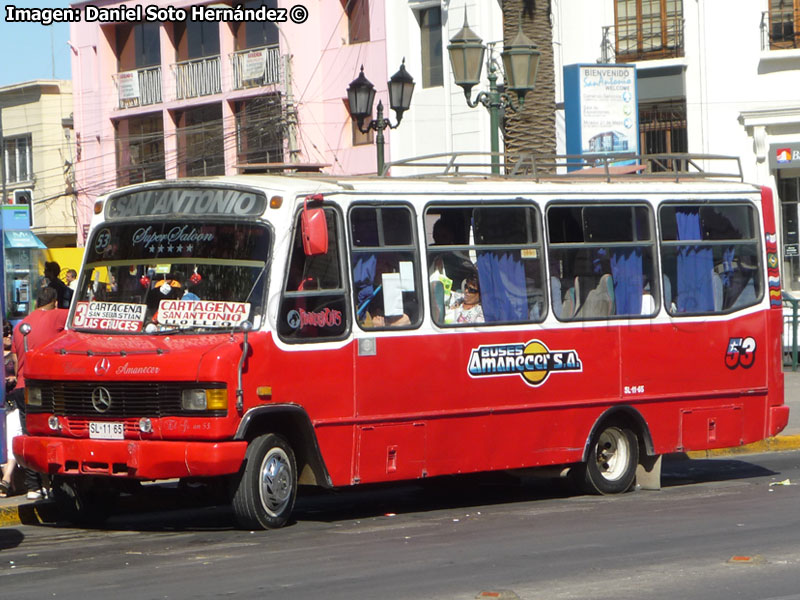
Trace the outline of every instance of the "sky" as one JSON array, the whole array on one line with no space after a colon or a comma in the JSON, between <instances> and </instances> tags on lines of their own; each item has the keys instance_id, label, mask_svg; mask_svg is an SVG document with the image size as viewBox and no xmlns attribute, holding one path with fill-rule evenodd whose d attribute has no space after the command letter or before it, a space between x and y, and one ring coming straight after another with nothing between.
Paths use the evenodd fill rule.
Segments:
<instances>
[{"instance_id":1,"label":"sky","mask_svg":"<svg viewBox=\"0 0 800 600\"><path fill-rule=\"evenodd\" d=\"M6 22L6 6L11 5L21 8L65 8L69 6L69 0L4 0L0 22L0 56L4 57L0 67L0 87L38 79L71 79L70 52L66 42L69 38L69 23L62 23L46 26L36 23Z\"/></svg>"}]
</instances>

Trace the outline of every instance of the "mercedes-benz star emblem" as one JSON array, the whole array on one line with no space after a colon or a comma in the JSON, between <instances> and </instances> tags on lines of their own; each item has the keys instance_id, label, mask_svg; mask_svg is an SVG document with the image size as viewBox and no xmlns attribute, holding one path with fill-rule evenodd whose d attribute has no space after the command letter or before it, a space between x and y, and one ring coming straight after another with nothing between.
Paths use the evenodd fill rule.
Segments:
<instances>
[{"instance_id":1,"label":"mercedes-benz star emblem","mask_svg":"<svg viewBox=\"0 0 800 600\"><path fill-rule=\"evenodd\" d=\"M92 404L95 410L100 413L106 413L111 407L111 394L105 387L96 387L92 392L91 398Z\"/></svg>"},{"instance_id":2,"label":"mercedes-benz star emblem","mask_svg":"<svg viewBox=\"0 0 800 600\"><path fill-rule=\"evenodd\" d=\"M110 367L110 363L109 359L104 357L96 363L95 368L94 366L94 371L96 375L105 375L108 371Z\"/></svg>"}]
</instances>

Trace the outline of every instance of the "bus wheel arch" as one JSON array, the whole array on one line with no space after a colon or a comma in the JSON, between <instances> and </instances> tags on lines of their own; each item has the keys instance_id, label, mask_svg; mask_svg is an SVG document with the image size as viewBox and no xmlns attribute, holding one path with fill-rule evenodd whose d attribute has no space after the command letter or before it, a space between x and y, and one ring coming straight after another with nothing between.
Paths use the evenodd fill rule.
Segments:
<instances>
[{"instance_id":1,"label":"bus wheel arch","mask_svg":"<svg viewBox=\"0 0 800 600\"><path fill-rule=\"evenodd\" d=\"M244 415L234 439L247 441L249 445L259 436L271 433L280 435L288 442L295 456L298 473L298 483L329 488L333 486L324 462L310 419L304 409L296 405L271 405L258 407L249 411Z\"/></svg>"},{"instance_id":2,"label":"bus wheel arch","mask_svg":"<svg viewBox=\"0 0 800 600\"><path fill-rule=\"evenodd\" d=\"M602 494L617 494L630 490L635 484L640 463L650 463L649 457L653 456L653 442L647 423L638 411L631 407L625 406L608 409L596 420L586 439L581 462L570 470L570 476L578 488L587 493Z\"/></svg>"}]
</instances>

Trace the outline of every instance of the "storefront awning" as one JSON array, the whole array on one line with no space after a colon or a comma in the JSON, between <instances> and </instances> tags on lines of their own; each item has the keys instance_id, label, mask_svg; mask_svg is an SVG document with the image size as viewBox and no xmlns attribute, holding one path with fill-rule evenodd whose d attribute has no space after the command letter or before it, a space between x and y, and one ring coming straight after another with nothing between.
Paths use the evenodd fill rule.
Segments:
<instances>
[{"instance_id":1,"label":"storefront awning","mask_svg":"<svg viewBox=\"0 0 800 600\"><path fill-rule=\"evenodd\" d=\"M31 248L46 249L46 246L36 235L29 231L25 230L8 230L3 232L4 242L4 247L8 249Z\"/></svg>"}]
</instances>

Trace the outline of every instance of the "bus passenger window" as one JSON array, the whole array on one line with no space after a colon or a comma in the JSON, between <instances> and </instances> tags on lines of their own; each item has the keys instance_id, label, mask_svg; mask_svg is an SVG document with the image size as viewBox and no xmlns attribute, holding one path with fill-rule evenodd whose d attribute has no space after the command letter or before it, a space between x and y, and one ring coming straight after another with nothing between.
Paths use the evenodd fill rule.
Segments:
<instances>
[{"instance_id":1,"label":"bus passenger window","mask_svg":"<svg viewBox=\"0 0 800 600\"><path fill-rule=\"evenodd\" d=\"M531 206L513 205L471 205L454 206L430 206L425 217L432 320L438 325L466 325L481 323L541 322L545 318L546 310L539 213Z\"/></svg>"},{"instance_id":2,"label":"bus passenger window","mask_svg":"<svg viewBox=\"0 0 800 600\"><path fill-rule=\"evenodd\" d=\"M420 324L422 312L419 304L417 256L412 211L406 206L356 206L351 209L349 216L351 235L351 262L356 319L362 329L378 329L400 327L414 327Z\"/></svg>"},{"instance_id":3,"label":"bus passenger window","mask_svg":"<svg viewBox=\"0 0 800 600\"><path fill-rule=\"evenodd\" d=\"M729 203L714 205L688 205L666 204L660 210L664 291L670 293L665 303L671 315L684 315L729 312L757 304L763 296L762 271L754 207L750 205Z\"/></svg>"},{"instance_id":4,"label":"bus passenger window","mask_svg":"<svg viewBox=\"0 0 800 600\"><path fill-rule=\"evenodd\" d=\"M547 214L550 245L550 286L554 315L560 320L584 320L654 315L658 308L655 291L654 243L651 210L645 205L556 205L550 207Z\"/></svg>"},{"instance_id":5,"label":"bus passenger window","mask_svg":"<svg viewBox=\"0 0 800 600\"><path fill-rule=\"evenodd\" d=\"M301 231L301 216L299 212L295 221L294 236L278 319L278 332L283 340L296 342L324 341L341 338L349 331L348 307L342 269L339 215L333 208L325 208L329 242L327 254L309 256L304 253Z\"/></svg>"}]
</instances>

